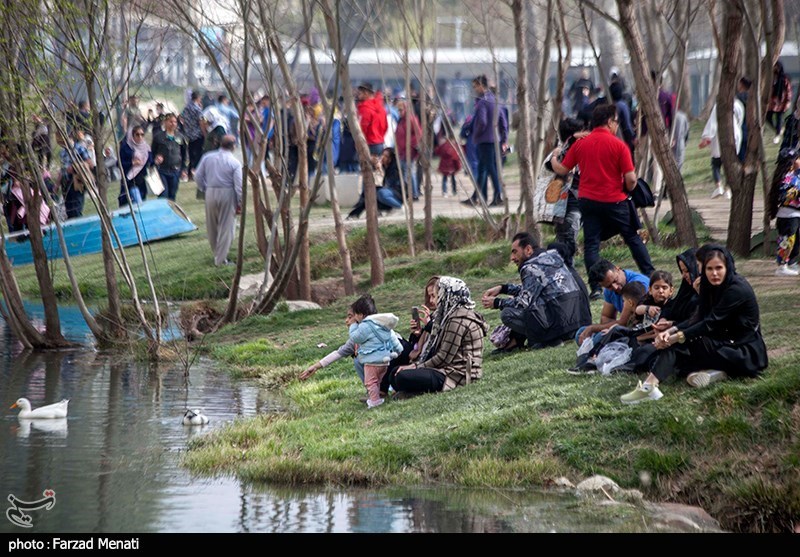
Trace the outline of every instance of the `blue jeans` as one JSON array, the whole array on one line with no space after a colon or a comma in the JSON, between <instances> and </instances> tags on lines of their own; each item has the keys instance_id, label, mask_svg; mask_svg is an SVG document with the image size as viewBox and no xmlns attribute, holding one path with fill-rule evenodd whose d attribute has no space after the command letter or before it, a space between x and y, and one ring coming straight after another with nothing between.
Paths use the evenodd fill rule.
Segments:
<instances>
[{"instance_id":1,"label":"blue jeans","mask_svg":"<svg viewBox=\"0 0 800 557\"><path fill-rule=\"evenodd\" d=\"M502 187L499 177L494 143L482 143L477 145L478 163L477 183L480 191L484 199L488 202L488 180L491 176L494 191L492 202L498 202L502 201Z\"/></svg>"},{"instance_id":2,"label":"blue jeans","mask_svg":"<svg viewBox=\"0 0 800 557\"><path fill-rule=\"evenodd\" d=\"M406 196L410 190L412 194L413 199L417 199L420 195L419 184L417 180L417 176L415 171L416 161L411 160L409 165L405 159L400 159L400 167L407 190Z\"/></svg>"},{"instance_id":3,"label":"blue jeans","mask_svg":"<svg viewBox=\"0 0 800 557\"><path fill-rule=\"evenodd\" d=\"M158 196L162 198L167 198L174 201L176 198L180 181L180 170L167 170L165 171L159 170L159 174L166 190Z\"/></svg>"},{"instance_id":4,"label":"blue jeans","mask_svg":"<svg viewBox=\"0 0 800 557\"><path fill-rule=\"evenodd\" d=\"M588 326L581 326L577 331L575 335L575 342L580 346L579 338L584 331ZM596 332L598 333L593 334L591 338L592 338L594 345L598 344L604 335L600 332Z\"/></svg>"},{"instance_id":5,"label":"blue jeans","mask_svg":"<svg viewBox=\"0 0 800 557\"><path fill-rule=\"evenodd\" d=\"M394 192L390 188L386 187L380 187L376 189L376 194L377 200L379 205L382 204L396 209L402 207L402 202L398 200Z\"/></svg>"}]
</instances>

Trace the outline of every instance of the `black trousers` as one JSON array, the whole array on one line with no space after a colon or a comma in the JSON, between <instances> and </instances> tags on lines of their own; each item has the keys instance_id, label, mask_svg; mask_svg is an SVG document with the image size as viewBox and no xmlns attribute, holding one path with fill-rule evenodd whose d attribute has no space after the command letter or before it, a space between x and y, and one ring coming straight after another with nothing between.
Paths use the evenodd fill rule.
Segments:
<instances>
[{"instance_id":1,"label":"black trousers","mask_svg":"<svg viewBox=\"0 0 800 557\"><path fill-rule=\"evenodd\" d=\"M674 375L680 373L685 374L706 369L716 369L724 371L729 375L743 377L756 377L758 372L752 371L741 365L732 365L720 357L720 349L725 346L724 342L705 337L699 337L684 344L676 344L666 349L660 350L653 366L652 373L661 382Z\"/></svg>"},{"instance_id":2,"label":"black trousers","mask_svg":"<svg viewBox=\"0 0 800 557\"><path fill-rule=\"evenodd\" d=\"M188 171L194 171L198 165L203 153L203 147L204 139L201 135L201 137L188 143Z\"/></svg>"},{"instance_id":3,"label":"black trousers","mask_svg":"<svg viewBox=\"0 0 800 557\"><path fill-rule=\"evenodd\" d=\"M630 199L616 203L607 203L584 199L579 199L580 211L583 219L584 235L584 258L587 271L600 259L600 245L602 240L606 240L618 234L622 236L630 251L641 273L648 277L655 270L646 247L637 233L640 223L633 203ZM600 286L591 284L592 290Z\"/></svg>"},{"instance_id":4,"label":"black trousers","mask_svg":"<svg viewBox=\"0 0 800 557\"><path fill-rule=\"evenodd\" d=\"M408 369L396 374L393 381L393 387L398 392L421 393L440 392L444 386L445 380L445 375L436 369L428 368L418 368L416 369Z\"/></svg>"}]
</instances>

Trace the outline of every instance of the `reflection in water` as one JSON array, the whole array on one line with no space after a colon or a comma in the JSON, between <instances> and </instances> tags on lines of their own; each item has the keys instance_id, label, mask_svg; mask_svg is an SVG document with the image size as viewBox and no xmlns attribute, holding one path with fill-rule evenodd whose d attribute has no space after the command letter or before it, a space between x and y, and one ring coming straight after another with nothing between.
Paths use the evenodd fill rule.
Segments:
<instances>
[{"instance_id":1,"label":"reflection in water","mask_svg":"<svg viewBox=\"0 0 800 557\"><path fill-rule=\"evenodd\" d=\"M34 532L496 532L515 530L558 531L616 530L620 523L593 517L590 511L577 512L573 496L522 492L505 493L452 489L337 490L281 488L244 484L230 477L195 478L179 465L190 438L204 435L237 418L283 410L279 399L253 382L232 381L226 371L217 371L208 361L197 362L188 378L177 368L130 362L121 356L88 349L40 353L23 352L0 323L0 403L4 410L23 395L36 407L70 398L70 416L62 420L20 420L8 409L0 417L0 502L12 494L23 500L37 500L46 488L56 491L57 504L50 510L33 511ZM181 425L185 408L203 408L211 423L200 428ZM20 529L4 519L0 511L0 532L20 533Z\"/></svg>"},{"instance_id":2,"label":"reflection in water","mask_svg":"<svg viewBox=\"0 0 800 557\"><path fill-rule=\"evenodd\" d=\"M29 438L32 428L40 432L48 433L51 438L59 438L63 439L67 437L68 431L66 418L54 419L27 419L19 418L18 422L17 437L22 438Z\"/></svg>"}]
</instances>

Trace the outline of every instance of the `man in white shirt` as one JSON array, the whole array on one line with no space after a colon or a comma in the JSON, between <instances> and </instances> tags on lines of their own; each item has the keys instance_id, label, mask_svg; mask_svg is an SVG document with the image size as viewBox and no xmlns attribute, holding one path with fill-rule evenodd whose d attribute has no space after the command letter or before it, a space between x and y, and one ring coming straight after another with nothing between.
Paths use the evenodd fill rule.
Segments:
<instances>
[{"instance_id":1,"label":"man in white shirt","mask_svg":"<svg viewBox=\"0 0 800 557\"><path fill-rule=\"evenodd\" d=\"M198 190L205 193L206 224L208 238L213 253L216 266L226 265L230 263L227 258L234 235L236 214L240 211L242 199L242 164L232 155L237 140L231 135L224 135L221 140L219 149L208 153L203 156L195 173Z\"/></svg>"}]
</instances>

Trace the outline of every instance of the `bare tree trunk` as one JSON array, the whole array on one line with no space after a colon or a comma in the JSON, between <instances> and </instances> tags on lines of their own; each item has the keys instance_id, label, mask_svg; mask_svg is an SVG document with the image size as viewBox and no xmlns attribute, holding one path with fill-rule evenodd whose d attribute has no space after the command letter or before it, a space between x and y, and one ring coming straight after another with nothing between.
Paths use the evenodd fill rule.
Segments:
<instances>
[{"instance_id":1,"label":"bare tree trunk","mask_svg":"<svg viewBox=\"0 0 800 557\"><path fill-rule=\"evenodd\" d=\"M643 46L636 16L633 0L617 0L619 15L620 27L631 57L631 65L642 108L649 123L651 141L656 157L664 172L666 183L672 203L678 237L683 245L697 246L697 240L691 216L682 176L671 151L667 131L657 101L657 93L646 66Z\"/></svg>"},{"instance_id":2,"label":"bare tree trunk","mask_svg":"<svg viewBox=\"0 0 800 557\"><path fill-rule=\"evenodd\" d=\"M420 73L418 78L420 86L419 96L420 108L420 127L422 132L420 139L420 154L419 161L422 166L424 182L424 239L426 249L430 251L434 250L433 233L432 202L431 163L432 139L429 134L429 115L428 110L432 100L427 93L426 80L426 69L424 57L425 47L425 34L426 4L425 0L419 0L419 5L415 2L415 6L419 23L418 47L420 51Z\"/></svg>"},{"instance_id":3,"label":"bare tree trunk","mask_svg":"<svg viewBox=\"0 0 800 557\"><path fill-rule=\"evenodd\" d=\"M714 67L710 91L702 110L698 116L702 120L707 120L709 117L714 106L717 102L717 98L721 79L721 74L722 70L721 59L723 51L723 47L717 22L716 0L708 0L708 14L711 26L713 42L717 52L717 59L713 61Z\"/></svg>"},{"instance_id":4,"label":"bare tree trunk","mask_svg":"<svg viewBox=\"0 0 800 557\"><path fill-rule=\"evenodd\" d=\"M345 294L349 296L355 293L351 256L346 237L346 233L342 218L335 181L333 153L333 142L329 141L326 146L328 188L334 223L336 237L342 264L343 278ZM304 18L307 30L306 35L312 72L317 88L321 93L325 90L315 57L310 35L311 23L311 11L304 8ZM326 95L320 94L325 112L335 117L335 111L332 111ZM331 122L332 129L336 122Z\"/></svg>"},{"instance_id":5,"label":"bare tree trunk","mask_svg":"<svg viewBox=\"0 0 800 557\"><path fill-rule=\"evenodd\" d=\"M556 94L552 101L552 121L553 125L548 127L545 137L545 151L549 152L555 145L558 141L557 132L557 125L561 120L563 116L562 111L562 106L564 99L564 92L566 84L566 74L570 66L572 49L570 38L566 25L563 0L556 1L558 27L555 31L554 36L558 53L558 71L556 77Z\"/></svg>"},{"instance_id":6,"label":"bare tree trunk","mask_svg":"<svg viewBox=\"0 0 800 557\"><path fill-rule=\"evenodd\" d=\"M363 132L358 124L351 127L362 170L366 214L367 244L371 270L371 286L378 286L384 283L384 262L380 241L378 224L376 187L368 145ZM335 59L336 68L343 86L345 109L348 120L354 124L358 121L356 108L350 83L348 61L345 55L341 39L339 23L338 2L334 8L333 0L322 0L324 18Z\"/></svg>"},{"instance_id":7,"label":"bare tree trunk","mask_svg":"<svg viewBox=\"0 0 800 557\"><path fill-rule=\"evenodd\" d=\"M534 188L533 165L530 132L530 104L528 94L528 61L527 54L528 50L527 39L528 24L527 13L522 0L512 0L511 5L514 23L514 30L517 55L517 102L519 114L519 127L517 132L518 158L520 170L521 192L524 202L526 230L532 234L537 244L541 243L541 236L537 224L535 213L533 192Z\"/></svg>"},{"instance_id":8,"label":"bare tree trunk","mask_svg":"<svg viewBox=\"0 0 800 557\"><path fill-rule=\"evenodd\" d=\"M748 129L747 147L744 163L739 162L733 140L733 123L731 118L718 117L718 125L722 160L728 184L732 190L731 212L728 229L727 247L735 253L744 256L749 255L750 249L754 192L760 166L759 161L763 156L762 123L769 97L772 69L783 44L785 29L783 0L772 0L771 31L766 35L769 40L768 52L770 56L760 62L757 48L749 48L746 63L747 72L760 73L762 80L749 96L746 108L746 118ZM723 18L725 48L722 52L722 75L717 102L717 114L733 114L734 95L742 60L741 46L747 9L743 0L734 0L726 3Z\"/></svg>"},{"instance_id":9,"label":"bare tree trunk","mask_svg":"<svg viewBox=\"0 0 800 557\"><path fill-rule=\"evenodd\" d=\"M406 180L406 173L401 171L400 176L406 214L406 221L409 244L409 250L412 258L416 258L416 250L414 224L413 192L411 191L413 187L413 181ZM404 84L406 93L406 98L409 99L407 107L407 111L413 110L410 104L410 69L409 58L408 25L404 25L403 30ZM411 138L412 126L406 125L405 137L401 138L394 137L396 145L401 140L405 142L406 166L409 170L408 177L411 177L410 168L411 170Z\"/></svg>"}]
</instances>

